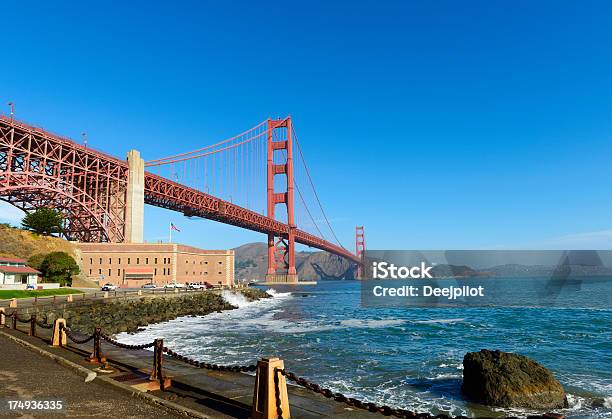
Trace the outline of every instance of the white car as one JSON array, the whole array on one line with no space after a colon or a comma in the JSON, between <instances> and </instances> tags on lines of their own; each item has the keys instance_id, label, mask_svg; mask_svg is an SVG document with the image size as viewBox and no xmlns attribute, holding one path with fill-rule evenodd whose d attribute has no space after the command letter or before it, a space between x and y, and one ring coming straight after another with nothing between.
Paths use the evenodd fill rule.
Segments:
<instances>
[{"instance_id":1,"label":"white car","mask_svg":"<svg viewBox=\"0 0 612 419\"><path fill-rule=\"evenodd\" d=\"M103 291L114 291L118 289L117 285L111 283L107 283L103 285L101 289Z\"/></svg>"},{"instance_id":2,"label":"white car","mask_svg":"<svg viewBox=\"0 0 612 419\"><path fill-rule=\"evenodd\" d=\"M181 283L175 283L174 286L174 288L181 288L179 289L185 288L185 285Z\"/></svg>"},{"instance_id":3,"label":"white car","mask_svg":"<svg viewBox=\"0 0 612 419\"><path fill-rule=\"evenodd\" d=\"M188 283L187 286L188 289L195 290L203 289L204 287L203 285L196 283Z\"/></svg>"},{"instance_id":4,"label":"white car","mask_svg":"<svg viewBox=\"0 0 612 419\"><path fill-rule=\"evenodd\" d=\"M173 283L168 283L164 285L164 288L167 289L173 289L175 288L175 284Z\"/></svg>"}]
</instances>

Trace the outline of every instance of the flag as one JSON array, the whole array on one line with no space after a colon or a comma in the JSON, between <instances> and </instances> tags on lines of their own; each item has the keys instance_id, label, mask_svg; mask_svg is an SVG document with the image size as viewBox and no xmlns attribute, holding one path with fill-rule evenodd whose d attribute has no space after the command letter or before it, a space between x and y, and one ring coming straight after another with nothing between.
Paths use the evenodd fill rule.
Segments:
<instances>
[{"instance_id":1,"label":"flag","mask_svg":"<svg viewBox=\"0 0 612 419\"><path fill-rule=\"evenodd\" d=\"M173 230L178 232L182 231L176 227L172 222L170 227L172 231Z\"/></svg>"}]
</instances>

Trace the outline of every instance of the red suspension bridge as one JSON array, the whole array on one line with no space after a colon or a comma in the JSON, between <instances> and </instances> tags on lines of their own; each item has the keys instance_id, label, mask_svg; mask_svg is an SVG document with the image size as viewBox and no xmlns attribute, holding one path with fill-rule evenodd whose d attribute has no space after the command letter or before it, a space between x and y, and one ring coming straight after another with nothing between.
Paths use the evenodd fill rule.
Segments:
<instances>
[{"instance_id":1,"label":"red suspension bridge","mask_svg":"<svg viewBox=\"0 0 612 419\"><path fill-rule=\"evenodd\" d=\"M296 281L295 244L299 243L335 254L356 263L360 271L365 245L362 226L358 231L356 254L352 253L341 245L323 208L290 117L275 120L269 119L240 134L217 143L188 152L144 162L137 151L132 150L125 161L9 117L0 115L0 198L28 212L41 207L51 207L60 210L64 217L63 233L68 239L86 242L143 242L143 211L144 203L180 212L189 217L201 217L263 233L268 236L268 280Z\"/></svg>"}]
</instances>

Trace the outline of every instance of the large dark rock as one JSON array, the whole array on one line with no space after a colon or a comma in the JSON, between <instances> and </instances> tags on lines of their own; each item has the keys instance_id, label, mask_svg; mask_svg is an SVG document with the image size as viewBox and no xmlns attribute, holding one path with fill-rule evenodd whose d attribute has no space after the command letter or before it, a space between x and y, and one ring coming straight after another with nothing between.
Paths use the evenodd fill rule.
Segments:
<instances>
[{"instance_id":1,"label":"large dark rock","mask_svg":"<svg viewBox=\"0 0 612 419\"><path fill-rule=\"evenodd\" d=\"M465 395L472 401L491 406L532 408L539 409L550 409L567 407L567 399L563 388L550 371L536 362L524 356L500 351L492 351L483 349L479 352L471 352L466 354L463 361L463 382L462 389Z\"/></svg>"}]
</instances>

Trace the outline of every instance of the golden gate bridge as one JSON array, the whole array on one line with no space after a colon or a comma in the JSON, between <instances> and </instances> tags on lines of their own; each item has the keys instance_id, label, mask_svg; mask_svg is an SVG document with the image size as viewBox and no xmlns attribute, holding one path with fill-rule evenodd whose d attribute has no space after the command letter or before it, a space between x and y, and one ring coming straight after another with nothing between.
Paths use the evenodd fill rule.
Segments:
<instances>
[{"instance_id":1,"label":"golden gate bridge","mask_svg":"<svg viewBox=\"0 0 612 419\"><path fill-rule=\"evenodd\" d=\"M295 249L297 243L326 251L356 263L360 274L365 246L363 227L357 227L355 254L342 246L323 207L290 117L279 119L268 119L237 135L195 150L147 161L142 160L138 152L131 151L125 161L15 119L12 112L9 116L0 115L0 198L28 212L41 207L57 208L64 217L63 233L67 239L88 242L142 242L143 209L144 203L180 212L189 217L202 217L266 234L268 247L268 279L292 282L297 280Z\"/></svg>"}]
</instances>

